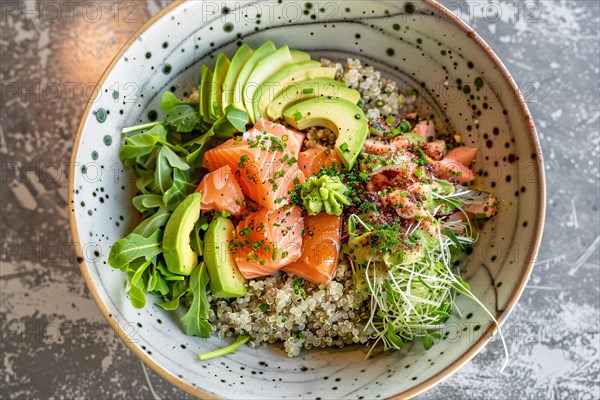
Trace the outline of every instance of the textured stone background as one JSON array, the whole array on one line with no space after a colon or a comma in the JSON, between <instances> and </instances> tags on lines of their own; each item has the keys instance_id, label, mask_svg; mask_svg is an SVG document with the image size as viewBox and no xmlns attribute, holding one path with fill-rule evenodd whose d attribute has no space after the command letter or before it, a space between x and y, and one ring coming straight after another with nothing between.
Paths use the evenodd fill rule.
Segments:
<instances>
[{"instance_id":1,"label":"textured stone background","mask_svg":"<svg viewBox=\"0 0 600 400\"><path fill-rule=\"evenodd\" d=\"M59 1L25 2L1 0L0 81L2 86L0 112L1 199L0 348L1 355L0 398L43 398L190 398L147 368L117 339L88 295L69 244L67 201L67 165L76 129L91 88L122 44L152 15L168 3L160 0L113 2ZM599 2L594 0L562 1L476 1L442 1L478 31L505 63L523 91L538 128L546 162L548 190L548 210L545 236L536 267L522 298L505 327L511 354L510 364L503 374L498 372L499 361L503 356L499 343L494 342L462 370L420 397L482 399L546 398L600 399L600 365L599 158L600 136Z\"/></svg>"}]
</instances>

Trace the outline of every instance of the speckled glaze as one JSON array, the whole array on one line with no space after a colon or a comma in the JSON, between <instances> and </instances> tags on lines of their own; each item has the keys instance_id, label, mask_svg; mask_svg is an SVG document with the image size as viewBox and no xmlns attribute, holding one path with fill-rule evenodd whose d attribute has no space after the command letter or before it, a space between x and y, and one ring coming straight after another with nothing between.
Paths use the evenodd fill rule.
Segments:
<instances>
[{"instance_id":1,"label":"speckled glaze","mask_svg":"<svg viewBox=\"0 0 600 400\"><path fill-rule=\"evenodd\" d=\"M161 92L169 89L181 96L198 83L201 64L213 66L215 55L222 51L231 56L242 41L254 47L268 40L336 60L356 56L423 95L423 110L430 110L443 130L460 133L463 141L480 149L476 166L479 185L494 192L500 200L500 213L485 226L474 252L469 255L463 273L475 294L496 317L504 321L519 297L530 274L541 237L545 208L545 185L541 154L532 121L521 96L505 68L476 33L432 1L416 2L285 2L281 4L272 2L231 3L231 8L219 8L227 3L178 2L156 15L123 49L108 68L82 120L73 153L70 186L72 205L71 229L76 242L81 270L92 294L104 315L126 343L143 361L173 383L198 396L237 398L362 398L409 397L429 388L463 365L481 349L496 330L484 312L470 300L459 295L457 303L462 315L452 316L443 332L444 339L425 352L419 342L402 352L366 360L364 347L307 351L290 360L278 344L256 349L243 347L234 355L202 362L195 359L198 353L213 350L225 344L215 337L208 340L186 337L174 315L149 304L142 310L133 309L124 291L125 275L108 267L106 260L112 243L127 234L140 219L130 201L135 189L133 174L119 163L120 128L163 117L158 107ZM489 368L500 368L500 360Z\"/></svg>"}]
</instances>

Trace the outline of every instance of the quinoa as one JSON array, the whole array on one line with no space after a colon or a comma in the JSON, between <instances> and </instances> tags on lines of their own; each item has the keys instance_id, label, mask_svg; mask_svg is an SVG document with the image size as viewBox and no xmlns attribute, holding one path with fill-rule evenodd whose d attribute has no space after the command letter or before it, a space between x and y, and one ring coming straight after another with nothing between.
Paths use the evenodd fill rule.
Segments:
<instances>
[{"instance_id":1,"label":"quinoa","mask_svg":"<svg viewBox=\"0 0 600 400\"><path fill-rule=\"evenodd\" d=\"M198 103L199 101L199 92L198 88L194 88L191 93L188 97L184 97L180 100L183 102L187 102Z\"/></svg>"},{"instance_id":2,"label":"quinoa","mask_svg":"<svg viewBox=\"0 0 600 400\"><path fill-rule=\"evenodd\" d=\"M246 296L229 300L208 298L212 305L209 315L209 320L213 325L219 337L227 337L245 334L253 338L248 343L251 347L281 341L289 357L297 356L302 348L337 346L341 347L347 344L359 343L367 344L372 332L366 328L364 321L369 317L368 295L359 291L355 286L352 272L347 263L341 262L337 269L334 279L327 285L312 284L292 274L280 273L264 278L249 280L247 284L248 290Z\"/></svg>"},{"instance_id":3,"label":"quinoa","mask_svg":"<svg viewBox=\"0 0 600 400\"><path fill-rule=\"evenodd\" d=\"M249 346L254 347L276 342L283 342L283 347L290 358L298 355L303 348L336 346L341 347L348 344L367 344L374 333L371 327L366 325L370 312L369 296L356 288L352 270L342 258L333 279L328 285L313 284L292 274L278 272L271 276L249 280L246 285L248 290L244 297L233 299L216 299L209 296L210 304L209 319L219 337L250 335ZM361 106L370 122L391 115L402 118L414 112L416 107L416 93L406 94L401 93L395 81L384 78L371 66L363 66L359 60L349 58L344 65L325 59L320 60L323 66L335 66L337 70L335 78L361 94ZM303 150L321 146L333 148L337 136L329 128L312 127L304 131L307 136L303 144Z\"/></svg>"},{"instance_id":4,"label":"quinoa","mask_svg":"<svg viewBox=\"0 0 600 400\"><path fill-rule=\"evenodd\" d=\"M356 59L348 58L345 64L335 63L327 59L321 59L322 66L333 67L337 68L335 79L341 81L347 86L357 90L360 94L363 102L362 107L367 118L373 120L389 115L404 115L415 111L417 97L416 92L412 91L407 94L403 94L395 81L390 79L383 78L380 71L376 71L372 66L362 65L360 60Z\"/></svg>"}]
</instances>

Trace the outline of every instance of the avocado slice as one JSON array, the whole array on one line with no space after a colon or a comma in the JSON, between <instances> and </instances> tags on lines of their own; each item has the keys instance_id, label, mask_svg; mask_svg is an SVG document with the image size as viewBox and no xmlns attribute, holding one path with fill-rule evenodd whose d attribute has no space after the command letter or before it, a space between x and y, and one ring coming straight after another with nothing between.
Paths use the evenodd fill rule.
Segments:
<instances>
[{"instance_id":1,"label":"avocado slice","mask_svg":"<svg viewBox=\"0 0 600 400\"><path fill-rule=\"evenodd\" d=\"M331 79L309 79L293 84L287 86L267 107L266 115L270 120L275 121L282 118L284 110L297 103L317 97L326 97L328 98L337 97L345 99L355 104L361 99L359 92L354 89L348 88L341 82Z\"/></svg>"},{"instance_id":2,"label":"avocado slice","mask_svg":"<svg viewBox=\"0 0 600 400\"><path fill-rule=\"evenodd\" d=\"M247 60L238 75L234 88L233 105L240 110L245 110L244 99L244 87L249 77L257 63L276 50L275 44L271 41L267 41L253 52L251 56Z\"/></svg>"},{"instance_id":3,"label":"avocado slice","mask_svg":"<svg viewBox=\"0 0 600 400\"><path fill-rule=\"evenodd\" d=\"M340 98L315 97L315 98L301 102L291 106L283 113L284 121L299 130L303 130L313 126L321 126L329 128L337 134L335 149L347 170L352 168L358 156L369 133L367 120L361 108L350 101Z\"/></svg>"},{"instance_id":4,"label":"avocado slice","mask_svg":"<svg viewBox=\"0 0 600 400\"><path fill-rule=\"evenodd\" d=\"M265 82L272 75L279 70L292 63L292 57L288 46L283 46L263 59L258 62L254 68L247 81L243 90L244 98L243 98L245 107L252 122L256 122L258 118L255 117L253 107L254 96L259 86Z\"/></svg>"},{"instance_id":5,"label":"avocado slice","mask_svg":"<svg viewBox=\"0 0 600 400\"><path fill-rule=\"evenodd\" d=\"M246 280L240 272L236 264L234 255L229 248L229 244L233 242L235 229L233 223L227 218L217 215L210 224L204 239L204 257L208 270L212 295L219 298L232 298L244 296L248 290L245 285Z\"/></svg>"},{"instance_id":6,"label":"avocado slice","mask_svg":"<svg viewBox=\"0 0 600 400\"><path fill-rule=\"evenodd\" d=\"M199 100L200 112L204 121L211 124L215 122L215 120L211 118L210 112L212 80L213 72L204 64L201 69L201 81L199 91Z\"/></svg>"},{"instance_id":7,"label":"avocado slice","mask_svg":"<svg viewBox=\"0 0 600 400\"><path fill-rule=\"evenodd\" d=\"M292 57L292 62L295 63L301 62L303 61L307 61L311 59L310 55L308 53L298 50L290 50L290 53Z\"/></svg>"},{"instance_id":8,"label":"avocado slice","mask_svg":"<svg viewBox=\"0 0 600 400\"><path fill-rule=\"evenodd\" d=\"M217 120L224 115L224 110L222 102L222 86L230 65L230 61L224 53L220 53L215 64L214 73L213 75L210 96L211 96L210 109L211 118Z\"/></svg>"},{"instance_id":9,"label":"avocado slice","mask_svg":"<svg viewBox=\"0 0 600 400\"><path fill-rule=\"evenodd\" d=\"M265 80L257 89L253 101L253 109L256 120L265 115L269 103L290 85L308 79L325 77L332 78L335 76L335 68L329 68L321 67L319 62L310 60L297 63L291 64L279 70Z\"/></svg>"},{"instance_id":10,"label":"avocado slice","mask_svg":"<svg viewBox=\"0 0 600 400\"><path fill-rule=\"evenodd\" d=\"M246 62L254 51L246 44L242 44L238 49L231 60L225 79L222 86L222 105L224 110L230 105L234 103L234 91L236 82L239 74Z\"/></svg>"},{"instance_id":11,"label":"avocado slice","mask_svg":"<svg viewBox=\"0 0 600 400\"><path fill-rule=\"evenodd\" d=\"M200 215L200 205L202 193L195 193L188 196L177 206L167 222L164 232L162 245L163 249L163 254L169 271L175 274L190 275L195 267L198 265L198 254L191 248L190 239L190 235Z\"/></svg>"}]
</instances>

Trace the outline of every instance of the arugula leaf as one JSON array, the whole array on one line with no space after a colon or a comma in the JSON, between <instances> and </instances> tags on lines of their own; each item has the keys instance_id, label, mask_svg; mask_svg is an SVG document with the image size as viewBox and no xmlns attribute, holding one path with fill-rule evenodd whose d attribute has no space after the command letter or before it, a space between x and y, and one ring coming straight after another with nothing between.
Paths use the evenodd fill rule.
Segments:
<instances>
[{"instance_id":1,"label":"arugula leaf","mask_svg":"<svg viewBox=\"0 0 600 400\"><path fill-rule=\"evenodd\" d=\"M206 122L202 119L200 119L200 120L196 125L194 129L194 130L199 132L203 134L204 133L208 131L212 126L212 124Z\"/></svg>"},{"instance_id":2,"label":"arugula leaf","mask_svg":"<svg viewBox=\"0 0 600 400\"><path fill-rule=\"evenodd\" d=\"M125 143L120 150L120 159L127 165L124 161L129 161L138 157L149 154L155 147L158 141L159 137L148 133L141 133L129 138L124 138Z\"/></svg>"},{"instance_id":3,"label":"arugula leaf","mask_svg":"<svg viewBox=\"0 0 600 400\"><path fill-rule=\"evenodd\" d=\"M146 291L150 293L156 292L157 295L164 296L169 293L169 287L166 281L162 276L159 270L154 266L149 274Z\"/></svg>"},{"instance_id":4,"label":"arugula leaf","mask_svg":"<svg viewBox=\"0 0 600 400\"><path fill-rule=\"evenodd\" d=\"M136 164L134 167L138 173L143 171L146 172L153 170L156 164L156 161L160 148L158 145L160 143L160 139L159 141L153 150L149 154L137 157L135 160Z\"/></svg>"},{"instance_id":5,"label":"arugula leaf","mask_svg":"<svg viewBox=\"0 0 600 400\"><path fill-rule=\"evenodd\" d=\"M241 110L237 108L232 104L225 108L224 113L225 111L225 117L229 122L237 131L242 132L246 132L246 124L248 120L248 114L245 110Z\"/></svg>"},{"instance_id":6,"label":"arugula leaf","mask_svg":"<svg viewBox=\"0 0 600 400\"><path fill-rule=\"evenodd\" d=\"M193 293L193 299L188 312L180 318L186 329L186 334L190 336L209 337L212 331L212 327L208 320L208 313L209 305L207 297L207 288L209 278L205 262L202 262L192 273L190 277L190 281L188 293Z\"/></svg>"},{"instance_id":7,"label":"arugula leaf","mask_svg":"<svg viewBox=\"0 0 600 400\"><path fill-rule=\"evenodd\" d=\"M139 266L134 270L127 273L129 278L127 283L126 290L130 297L132 305L136 308L143 308L146 303L146 298L144 292L144 282L143 275L146 270L151 264L151 260L147 260Z\"/></svg>"},{"instance_id":8,"label":"arugula leaf","mask_svg":"<svg viewBox=\"0 0 600 400\"><path fill-rule=\"evenodd\" d=\"M168 161L167 157L165 156L163 151L167 147L162 147L157 160L156 167L154 175L154 179L156 182L158 187L163 194L172 187L173 183L172 172L173 170Z\"/></svg>"},{"instance_id":9,"label":"arugula leaf","mask_svg":"<svg viewBox=\"0 0 600 400\"><path fill-rule=\"evenodd\" d=\"M180 169L181 170L187 170L191 167L184 161L172 150L168 147L164 146L160 149L159 158L161 155L164 157L171 167Z\"/></svg>"},{"instance_id":10,"label":"arugula leaf","mask_svg":"<svg viewBox=\"0 0 600 400\"><path fill-rule=\"evenodd\" d=\"M187 293L188 288L187 283L182 280L181 281L177 281L172 285L170 289L170 293L168 297L172 300L162 303L158 304L157 305L165 310L169 311L177 309L180 303L180 298Z\"/></svg>"},{"instance_id":11,"label":"arugula leaf","mask_svg":"<svg viewBox=\"0 0 600 400\"><path fill-rule=\"evenodd\" d=\"M152 172L140 177L136 180L136 186L139 191L145 194L162 194L161 190L156 181Z\"/></svg>"},{"instance_id":12,"label":"arugula leaf","mask_svg":"<svg viewBox=\"0 0 600 400\"><path fill-rule=\"evenodd\" d=\"M190 154L186 158L186 162L190 165L194 165L195 161L203 156L204 152L208 149L211 144L210 138L214 137L223 138L229 138L233 137L233 134L239 131L241 132L245 131L245 124L248 118L247 113L234 107L232 104L226 108L226 114L214 123L209 130L205 133L184 144L183 147L192 147L198 145L198 147Z\"/></svg>"},{"instance_id":13,"label":"arugula leaf","mask_svg":"<svg viewBox=\"0 0 600 400\"><path fill-rule=\"evenodd\" d=\"M159 260L157 264L156 263L156 267L161 273L166 281L181 281L185 280L185 276L176 274L173 273L168 270L164 261L165 260ZM187 285L186 288L187 290Z\"/></svg>"},{"instance_id":14,"label":"arugula leaf","mask_svg":"<svg viewBox=\"0 0 600 400\"><path fill-rule=\"evenodd\" d=\"M135 196L132 200L133 205L139 212L143 212L150 211L155 208L158 208L164 205L163 201L162 196L154 194L140 194L142 195Z\"/></svg>"},{"instance_id":15,"label":"arugula leaf","mask_svg":"<svg viewBox=\"0 0 600 400\"><path fill-rule=\"evenodd\" d=\"M146 194L148 193L152 193L152 190L148 189L148 188L154 181L154 176L149 174L148 175L140 176L136 179L136 188L141 192Z\"/></svg>"},{"instance_id":16,"label":"arugula leaf","mask_svg":"<svg viewBox=\"0 0 600 400\"><path fill-rule=\"evenodd\" d=\"M147 238L135 233L131 233L124 238L114 243L109 253L108 262L111 267L125 271L130 263L138 258L143 257L148 260L162 252L161 244L163 231L158 228L154 233Z\"/></svg>"},{"instance_id":17,"label":"arugula leaf","mask_svg":"<svg viewBox=\"0 0 600 400\"><path fill-rule=\"evenodd\" d=\"M200 232L203 225L207 223L207 218L201 216L195 224L195 225L190 236L190 243L191 247L199 256L203 256L203 241L200 237Z\"/></svg>"},{"instance_id":18,"label":"arugula leaf","mask_svg":"<svg viewBox=\"0 0 600 400\"><path fill-rule=\"evenodd\" d=\"M213 131L209 129L209 131L194 141L194 142L200 146L196 149L186 157L186 162L190 165L195 165L197 160L203 158L204 154L211 147L211 140L213 135Z\"/></svg>"},{"instance_id":19,"label":"arugula leaf","mask_svg":"<svg viewBox=\"0 0 600 400\"><path fill-rule=\"evenodd\" d=\"M133 233L140 235L144 237L147 237L157 230L165 226L172 212L168 210L162 205L153 215L144 219L132 232ZM162 197L161 200L162 203Z\"/></svg>"},{"instance_id":20,"label":"arugula leaf","mask_svg":"<svg viewBox=\"0 0 600 400\"><path fill-rule=\"evenodd\" d=\"M163 125L158 124L148 131L124 138L124 144L120 150L120 158L126 166L134 165L134 159L137 163L140 157L148 155L154 150L159 141L165 142L167 133Z\"/></svg>"},{"instance_id":21,"label":"arugula leaf","mask_svg":"<svg viewBox=\"0 0 600 400\"><path fill-rule=\"evenodd\" d=\"M228 112L224 116L217 120L211 128L215 137L224 138L229 138L233 137L233 134L237 132L246 132L246 123L248 119L248 115L246 112L236 108L232 105L227 107Z\"/></svg>"},{"instance_id":22,"label":"arugula leaf","mask_svg":"<svg viewBox=\"0 0 600 400\"><path fill-rule=\"evenodd\" d=\"M175 127L178 132L191 132L199 121L200 117L195 107L187 104L181 104L168 109L167 114L165 121L166 123Z\"/></svg>"},{"instance_id":23,"label":"arugula leaf","mask_svg":"<svg viewBox=\"0 0 600 400\"><path fill-rule=\"evenodd\" d=\"M173 182L171 188L166 191L163 196L163 201L169 210L173 211L177 206L188 194L193 192L197 187L194 183L192 174L188 171L182 171L174 167L173 172Z\"/></svg>"},{"instance_id":24,"label":"arugula leaf","mask_svg":"<svg viewBox=\"0 0 600 400\"><path fill-rule=\"evenodd\" d=\"M174 170L186 171L190 169L189 165L184 161L175 153L164 145L160 150L157 161L155 173L155 179L158 184L160 191L164 194L174 186Z\"/></svg>"},{"instance_id":25,"label":"arugula leaf","mask_svg":"<svg viewBox=\"0 0 600 400\"><path fill-rule=\"evenodd\" d=\"M168 91L163 93L162 97L162 101L160 105L160 109L163 111L168 112L170 109L179 105L183 105L187 104L181 101L171 92Z\"/></svg>"}]
</instances>

